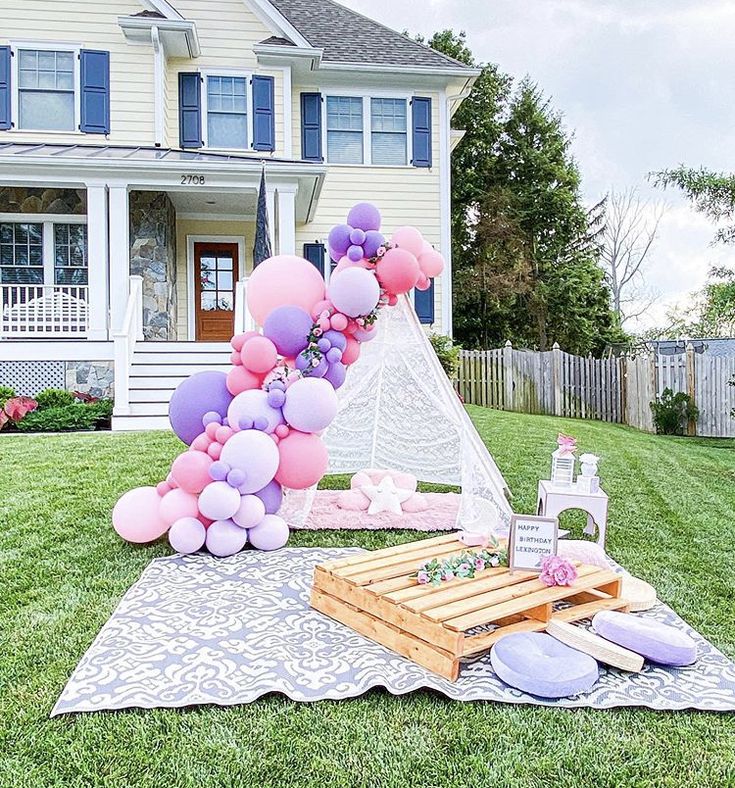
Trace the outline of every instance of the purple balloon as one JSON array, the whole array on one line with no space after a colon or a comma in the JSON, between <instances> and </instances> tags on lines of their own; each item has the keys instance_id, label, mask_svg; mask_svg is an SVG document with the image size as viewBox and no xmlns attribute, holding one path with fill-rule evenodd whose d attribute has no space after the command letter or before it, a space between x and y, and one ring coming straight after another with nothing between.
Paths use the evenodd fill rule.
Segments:
<instances>
[{"instance_id":1,"label":"purple balloon","mask_svg":"<svg viewBox=\"0 0 735 788\"><path fill-rule=\"evenodd\" d=\"M321 337L317 343L319 350L325 353L332 347L331 342L327 337Z\"/></svg>"},{"instance_id":2,"label":"purple balloon","mask_svg":"<svg viewBox=\"0 0 735 788\"><path fill-rule=\"evenodd\" d=\"M324 379L331 383L334 388L337 389L341 387L345 381L347 373L347 366L341 362L338 361L330 365L328 370L324 377Z\"/></svg>"},{"instance_id":3,"label":"purple balloon","mask_svg":"<svg viewBox=\"0 0 735 788\"><path fill-rule=\"evenodd\" d=\"M282 503L283 497L282 487L277 481L273 480L260 490L253 493L262 501L265 506L266 514L275 514L280 508Z\"/></svg>"},{"instance_id":4,"label":"purple balloon","mask_svg":"<svg viewBox=\"0 0 735 788\"><path fill-rule=\"evenodd\" d=\"M362 343L366 343L373 340L377 337L378 333L376 327L369 331L364 328L357 328L353 334L353 337L358 341Z\"/></svg>"},{"instance_id":5,"label":"purple balloon","mask_svg":"<svg viewBox=\"0 0 735 788\"><path fill-rule=\"evenodd\" d=\"M284 519L276 515L267 514L259 524L248 531L248 536L253 547L262 550L274 550L282 547L287 543L289 536L289 529L287 524Z\"/></svg>"},{"instance_id":6,"label":"purple balloon","mask_svg":"<svg viewBox=\"0 0 735 788\"><path fill-rule=\"evenodd\" d=\"M350 317L356 317L369 314L377 305L380 295L380 289L377 279L372 272L360 267L347 268L332 276L328 291L328 296L337 310Z\"/></svg>"},{"instance_id":7,"label":"purple balloon","mask_svg":"<svg viewBox=\"0 0 735 788\"><path fill-rule=\"evenodd\" d=\"M339 253L339 251L328 245L328 252L330 259L337 264L343 255Z\"/></svg>"},{"instance_id":8,"label":"purple balloon","mask_svg":"<svg viewBox=\"0 0 735 788\"><path fill-rule=\"evenodd\" d=\"M248 539L248 532L236 524L231 519L214 521L208 528L206 534L206 546L210 553L219 557L231 556L242 550Z\"/></svg>"},{"instance_id":9,"label":"purple balloon","mask_svg":"<svg viewBox=\"0 0 735 788\"><path fill-rule=\"evenodd\" d=\"M380 230L381 218L380 213L376 207L371 203L363 202L355 205L350 211L347 218L347 224L354 228L359 228L365 231L372 230Z\"/></svg>"},{"instance_id":10,"label":"purple balloon","mask_svg":"<svg viewBox=\"0 0 735 788\"><path fill-rule=\"evenodd\" d=\"M331 329L324 333L324 338L329 340L331 347L341 349L343 352L347 345L347 340L345 336L342 332L332 329Z\"/></svg>"},{"instance_id":11,"label":"purple balloon","mask_svg":"<svg viewBox=\"0 0 735 788\"><path fill-rule=\"evenodd\" d=\"M353 227L344 224L334 226L328 235L328 244L330 249L338 254L337 259L345 254L350 244L350 237Z\"/></svg>"},{"instance_id":12,"label":"purple balloon","mask_svg":"<svg viewBox=\"0 0 735 788\"><path fill-rule=\"evenodd\" d=\"M297 306L291 305L283 305L272 310L266 319L263 329L263 334L274 343L278 351L282 355L290 358L294 357L306 347L313 324L311 316L304 310Z\"/></svg>"},{"instance_id":13,"label":"purple balloon","mask_svg":"<svg viewBox=\"0 0 735 788\"><path fill-rule=\"evenodd\" d=\"M361 246L351 245L347 251L347 256L350 261L355 262L359 262L363 257L363 250Z\"/></svg>"},{"instance_id":14,"label":"purple balloon","mask_svg":"<svg viewBox=\"0 0 735 788\"><path fill-rule=\"evenodd\" d=\"M359 228L354 228L350 234L350 243L361 247L365 241L366 235L365 231Z\"/></svg>"},{"instance_id":15,"label":"purple balloon","mask_svg":"<svg viewBox=\"0 0 735 788\"><path fill-rule=\"evenodd\" d=\"M341 361L343 351L335 347L330 349L326 354L326 360L331 364Z\"/></svg>"},{"instance_id":16,"label":"purple balloon","mask_svg":"<svg viewBox=\"0 0 735 788\"><path fill-rule=\"evenodd\" d=\"M385 244L385 237L379 231L371 230L366 233L366 238L363 244L363 250L365 258L372 258L376 256L379 248Z\"/></svg>"},{"instance_id":17,"label":"purple balloon","mask_svg":"<svg viewBox=\"0 0 735 788\"><path fill-rule=\"evenodd\" d=\"M171 526L168 533L168 539L173 549L182 554L188 554L193 553L202 548L205 542L206 534L206 530L201 521L193 517L184 517L175 521Z\"/></svg>"},{"instance_id":18,"label":"purple balloon","mask_svg":"<svg viewBox=\"0 0 735 788\"><path fill-rule=\"evenodd\" d=\"M209 474L212 479L216 481L224 481L231 470L230 466L223 462L219 461L214 461L209 468Z\"/></svg>"},{"instance_id":19,"label":"purple balloon","mask_svg":"<svg viewBox=\"0 0 735 788\"><path fill-rule=\"evenodd\" d=\"M219 414L221 418L225 416L233 397L226 387L226 373L217 371L203 371L195 373L180 383L172 395L169 407L169 418L173 431L188 446L203 430L203 416L212 412Z\"/></svg>"},{"instance_id":20,"label":"purple balloon","mask_svg":"<svg viewBox=\"0 0 735 788\"><path fill-rule=\"evenodd\" d=\"M269 406L275 409L281 408L285 400L285 391L281 389L273 389L267 393L267 399Z\"/></svg>"},{"instance_id":21,"label":"purple balloon","mask_svg":"<svg viewBox=\"0 0 735 788\"><path fill-rule=\"evenodd\" d=\"M296 368L306 376L311 377L323 377L327 370L328 365L324 357L319 358L315 356L306 357L302 352L296 359ZM318 363L314 367L313 363L314 359L318 359Z\"/></svg>"},{"instance_id":22,"label":"purple balloon","mask_svg":"<svg viewBox=\"0 0 735 788\"><path fill-rule=\"evenodd\" d=\"M205 413L202 419L202 423L204 427L211 423L215 423L222 424L222 416L214 411L210 411Z\"/></svg>"}]
</instances>

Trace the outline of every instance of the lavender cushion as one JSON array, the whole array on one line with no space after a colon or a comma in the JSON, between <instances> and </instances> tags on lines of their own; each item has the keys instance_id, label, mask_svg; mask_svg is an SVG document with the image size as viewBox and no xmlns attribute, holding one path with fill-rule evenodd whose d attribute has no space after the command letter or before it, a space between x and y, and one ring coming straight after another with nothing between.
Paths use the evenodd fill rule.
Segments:
<instances>
[{"instance_id":1,"label":"lavender cushion","mask_svg":"<svg viewBox=\"0 0 735 788\"><path fill-rule=\"evenodd\" d=\"M683 632L671 626L630 614L611 611L603 611L596 614L592 621L593 630L602 637L635 652L656 663L673 666L683 666L691 664L696 661L697 653L695 641Z\"/></svg>"},{"instance_id":2,"label":"lavender cushion","mask_svg":"<svg viewBox=\"0 0 735 788\"><path fill-rule=\"evenodd\" d=\"M559 698L578 694L590 690L598 678L598 666L595 659L566 645L544 633L521 633L508 634L499 640L491 650L491 662L493 669L501 680L515 688L540 697Z\"/></svg>"}]
</instances>

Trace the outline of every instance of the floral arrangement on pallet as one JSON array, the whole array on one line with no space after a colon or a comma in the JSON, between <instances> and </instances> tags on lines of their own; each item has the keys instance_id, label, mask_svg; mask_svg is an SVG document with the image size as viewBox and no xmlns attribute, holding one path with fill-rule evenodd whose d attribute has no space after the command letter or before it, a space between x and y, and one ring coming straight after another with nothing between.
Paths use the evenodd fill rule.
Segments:
<instances>
[{"instance_id":1,"label":"floral arrangement on pallet","mask_svg":"<svg viewBox=\"0 0 735 788\"><path fill-rule=\"evenodd\" d=\"M501 551L484 549L479 551L466 551L443 560L436 558L431 559L421 565L414 576L419 584L429 584L437 586L444 582L460 578L474 578L476 573L492 567L507 566L507 553Z\"/></svg>"}]
</instances>

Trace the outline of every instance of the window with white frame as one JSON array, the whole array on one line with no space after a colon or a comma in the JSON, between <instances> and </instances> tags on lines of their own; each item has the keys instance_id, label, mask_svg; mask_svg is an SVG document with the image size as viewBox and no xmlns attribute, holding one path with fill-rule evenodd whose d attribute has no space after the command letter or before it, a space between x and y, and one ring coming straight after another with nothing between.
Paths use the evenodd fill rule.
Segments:
<instances>
[{"instance_id":1,"label":"window with white frame","mask_svg":"<svg viewBox=\"0 0 735 788\"><path fill-rule=\"evenodd\" d=\"M225 76L211 75L206 78L207 124L207 147L219 148L244 149L249 147L248 134L248 78L244 76Z\"/></svg>"},{"instance_id":2,"label":"window with white frame","mask_svg":"<svg viewBox=\"0 0 735 788\"><path fill-rule=\"evenodd\" d=\"M74 52L38 49L19 49L17 54L18 58L18 111L19 129L74 131L76 127L75 120L75 110L76 106Z\"/></svg>"},{"instance_id":3,"label":"window with white frame","mask_svg":"<svg viewBox=\"0 0 735 788\"><path fill-rule=\"evenodd\" d=\"M408 126L408 97L330 96L326 98L326 139L327 161L331 163L344 164L407 165L410 157Z\"/></svg>"},{"instance_id":4,"label":"window with white frame","mask_svg":"<svg viewBox=\"0 0 735 788\"><path fill-rule=\"evenodd\" d=\"M371 147L372 163L386 165L406 165L408 160L407 127L407 99L395 98L371 98Z\"/></svg>"},{"instance_id":5,"label":"window with white frame","mask_svg":"<svg viewBox=\"0 0 735 788\"><path fill-rule=\"evenodd\" d=\"M327 96L326 105L327 120L326 124L328 161L332 163L357 164L362 164L364 159L363 142L363 101L362 97L337 96Z\"/></svg>"},{"instance_id":6,"label":"window with white frame","mask_svg":"<svg viewBox=\"0 0 735 788\"><path fill-rule=\"evenodd\" d=\"M1 221L0 226L0 284L17 285L84 285L88 284L87 228L85 223L10 221Z\"/></svg>"}]
</instances>

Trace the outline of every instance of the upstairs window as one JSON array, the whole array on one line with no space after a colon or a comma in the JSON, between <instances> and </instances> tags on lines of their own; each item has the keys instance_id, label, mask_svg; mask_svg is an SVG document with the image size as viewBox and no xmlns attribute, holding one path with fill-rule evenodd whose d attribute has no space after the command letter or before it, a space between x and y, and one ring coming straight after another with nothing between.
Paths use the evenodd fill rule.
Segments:
<instances>
[{"instance_id":1,"label":"upstairs window","mask_svg":"<svg viewBox=\"0 0 735 788\"><path fill-rule=\"evenodd\" d=\"M388 98L371 98L371 143L372 163L383 165L406 165L408 160L407 139L407 103L406 99Z\"/></svg>"},{"instance_id":2,"label":"upstairs window","mask_svg":"<svg viewBox=\"0 0 735 788\"><path fill-rule=\"evenodd\" d=\"M18 101L19 125L20 129L74 131L76 127L75 120L75 74L74 61L75 53L71 51L20 49L18 53Z\"/></svg>"},{"instance_id":3,"label":"upstairs window","mask_svg":"<svg viewBox=\"0 0 735 788\"><path fill-rule=\"evenodd\" d=\"M248 119L247 77L225 76L208 76L207 81L207 146L213 148L248 149Z\"/></svg>"},{"instance_id":4,"label":"upstairs window","mask_svg":"<svg viewBox=\"0 0 735 788\"><path fill-rule=\"evenodd\" d=\"M363 99L359 97L327 96L327 151L329 163L362 164L364 159L363 146Z\"/></svg>"}]
</instances>

